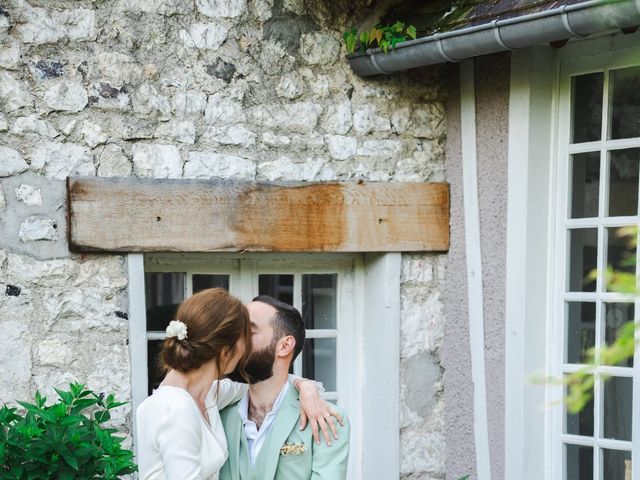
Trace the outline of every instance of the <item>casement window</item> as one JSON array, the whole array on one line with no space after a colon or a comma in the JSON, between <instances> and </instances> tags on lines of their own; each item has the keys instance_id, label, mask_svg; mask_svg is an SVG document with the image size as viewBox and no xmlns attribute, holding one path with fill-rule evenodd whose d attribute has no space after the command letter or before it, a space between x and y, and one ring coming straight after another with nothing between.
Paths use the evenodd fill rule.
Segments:
<instances>
[{"instance_id":1,"label":"casement window","mask_svg":"<svg viewBox=\"0 0 640 480\"><path fill-rule=\"evenodd\" d=\"M147 390L149 394L162 380L156 367L159 348L165 336L164 331L170 320L174 318L177 307L186 298L206 288L221 287L246 301L258 295L269 295L294 306L300 311L305 322L307 339L303 350L293 365L293 373L322 382L326 391L324 396L328 399L339 402L338 376L338 363L345 366L350 360L339 358L339 354L349 351L348 338L349 318L353 311L352 298L348 292L353 292L353 259L348 256L330 260L274 261L257 257L232 259L226 258L194 264L174 263L162 257L148 256L145 263L145 290L147 357Z\"/></svg>"},{"instance_id":2,"label":"casement window","mask_svg":"<svg viewBox=\"0 0 640 480\"><path fill-rule=\"evenodd\" d=\"M375 254L317 253L276 254L270 253L214 253L207 254L128 254L130 339L133 401L134 410L161 380L156 367L158 349L165 336L165 328L180 302L194 293L209 287L222 287L246 302L260 294L268 294L297 307L304 318L307 336L305 347L294 363L293 373L323 382L326 398L339 404L348 413L351 424L351 444L348 477L357 480L368 478L399 478L399 379L400 253ZM385 412L385 421L380 423L380 412Z\"/></svg>"},{"instance_id":3,"label":"casement window","mask_svg":"<svg viewBox=\"0 0 640 480\"><path fill-rule=\"evenodd\" d=\"M606 278L607 269L637 273L636 244L622 233L639 225L640 105L640 68L637 53L627 58L601 58L575 59L561 63L559 95L558 162L556 192L555 272L553 317L554 373L559 376L581 369L585 351L614 342L618 328L639 315L638 303L633 296L611 291ZM594 377L593 399L579 414L568 414L565 408L554 417L554 451L561 450L554 477L566 480L628 480L639 478L640 462L640 401L638 397L640 376L637 358L621 364L597 366Z\"/></svg>"},{"instance_id":4,"label":"casement window","mask_svg":"<svg viewBox=\"0 0 640 480\"><path fill-rule=\"evenodd\" d=\"M638 264L627 261L638 252L619 232L639 225L640 105L640 52L637 33L570 42L561 49L538 47L512 52L509 124L509 213L507 233L506 369L505 382L505 478L560 480L640 480L640 354L623 365L602 365L595 369L593 399L578 415L568 414L564 404L565 386L552 382L530 382L531 375L557 378L583 368L585 350L612 342L620 325L640 315L637 299L608 289L605 273L608 267L638 273Z\"/></svg>"}]
</instances>

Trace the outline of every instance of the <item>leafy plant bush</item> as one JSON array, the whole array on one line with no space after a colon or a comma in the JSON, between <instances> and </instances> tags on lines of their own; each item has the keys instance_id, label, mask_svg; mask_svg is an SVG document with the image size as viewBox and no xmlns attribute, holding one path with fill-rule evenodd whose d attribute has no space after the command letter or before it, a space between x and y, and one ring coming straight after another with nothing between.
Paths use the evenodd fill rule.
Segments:
<instances>
[{"instance_id":1,"label":"leafy plant bush","mask_svg":"<svg viewBox=\"0 0 640 480\"><path fill-rule=\"evenodd\" d=\"M361 52L370 47L380 47L386 54L390 48L395 48L397 44L408 40L409 38L416 39L416 27L412 25L407 26L402 22L399 21L390 25L383 25L379 24L368 30L360 32L354 27L343 34L343 38L346 45L347 53L354 53L358 47Z\"/></svg>"},{"instance_id":2,"label":"leafy plant bush","mask_svg":"<svg viewBox=\"0 0 640 480\"><path fill-rule=\"evenodd\" d=\"M0 407L0 480L40 480L54 478L61 480L84 479L98 479L113 480L137 470L133 460L133 453L121 446L124 437L114 435L117 430L103 426L111 417L110 411L126 403L116 401L113 395L103 396L86 389L84 385L73 383L68 391L56 390L59 400L52 405L45 405L47 399L37 392L34 403L18 402L22 409L5 406Z\"/></svg>"}]
</instances>

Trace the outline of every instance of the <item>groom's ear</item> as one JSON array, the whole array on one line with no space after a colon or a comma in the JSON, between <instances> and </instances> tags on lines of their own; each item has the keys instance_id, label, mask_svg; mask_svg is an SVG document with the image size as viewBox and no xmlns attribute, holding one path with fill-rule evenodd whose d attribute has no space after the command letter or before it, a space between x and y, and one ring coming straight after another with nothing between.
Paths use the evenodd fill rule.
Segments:
<instances>
[{"instance_id":1,"label":"groom's ear","mask_svg":"<svg viewBox=\"0 0 640 480\"><path fill-rule=\"evenodd\" d=\"M294 336L288 335L278 340L278 345L276 351L276 355L279 357L286 357L294 351L296 342Z\"/></svg>"}]
</instances>

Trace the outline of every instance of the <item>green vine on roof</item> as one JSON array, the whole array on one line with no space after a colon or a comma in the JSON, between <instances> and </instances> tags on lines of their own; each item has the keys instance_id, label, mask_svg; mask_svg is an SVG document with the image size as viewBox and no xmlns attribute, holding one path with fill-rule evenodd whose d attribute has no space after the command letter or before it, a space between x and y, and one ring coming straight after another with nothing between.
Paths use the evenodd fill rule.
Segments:
<instances>
[{"instance_id":1,"label":"green vine on roof","mask_svg":"<svg viewBox=\"0 0 640 480\"><path fill-rule=\"evenodd\" d=\"M389 49L395 48L398 43L404 42L410 39L415 39L417 34L415 25L405 26L404 22L398 21L393 24L387 25L378 24L368 30L359 31L355 26L344 33L343 37L346 47L348 53L353 53L357 50L364 53L367 48L378 47L382 49L384 53L388 53Z\"/></svg>"}]
</instances>

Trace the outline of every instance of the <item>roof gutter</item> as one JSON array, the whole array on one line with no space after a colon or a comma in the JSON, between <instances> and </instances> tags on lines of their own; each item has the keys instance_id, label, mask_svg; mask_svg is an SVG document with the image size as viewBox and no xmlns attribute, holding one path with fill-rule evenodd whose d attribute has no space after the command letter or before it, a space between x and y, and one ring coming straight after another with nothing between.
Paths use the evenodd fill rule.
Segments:
<instances>
[{"instance_id":1,"label":"roof gutter","mask_svg":"<svg viewBox=\"0 0 640 480\"><path fill-rule=\"evenodd\" d=\"M364 53L349 54L347 58L352 68L356 74L363 77L381 74L387 74L412 68L448 62L456 62L477 56L575 38L581 38L597 33L640 26L640 0L590 0L584 2L513 18L494 21L490 23L433 35L400 43L386 54L379 48L369 49Z\"/></svg>"}]
</instances>

